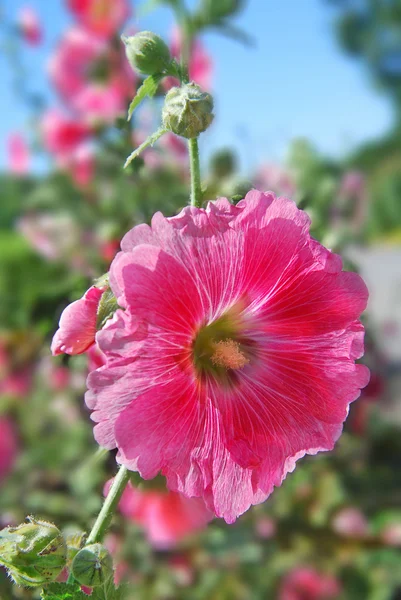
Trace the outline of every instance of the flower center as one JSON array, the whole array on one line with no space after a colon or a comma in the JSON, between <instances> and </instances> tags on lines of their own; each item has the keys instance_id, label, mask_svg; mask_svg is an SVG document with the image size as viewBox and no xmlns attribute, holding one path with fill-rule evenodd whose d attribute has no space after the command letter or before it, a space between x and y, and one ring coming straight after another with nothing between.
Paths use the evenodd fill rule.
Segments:
<instances>
[{"instance_id":1,"label":"flower center","mask_svg":"<svg viewBox=\"0 0 401 600\"><path fill-rule=\"evenodd\" d=\"M215 321L200 328L193 342L192 349L193 364L199 376L208 375L225 384L235 377L235 373L244 368L250 361L254 353L252 342L243 335L243 324L238 310L232 309Z\"/></svg>"},{"instance_id":2,"label":"flower center","mask_svg":"<svg viewBox=\"0 0 401 600\"><path fill-rule=\"evenodd\" d=\"M240 344L232 339L226 339L215 344L215 351L211 358L212 363L218 366L236 370L241 369L250 361L241 350Z\"/></svg>"}]
</instances>

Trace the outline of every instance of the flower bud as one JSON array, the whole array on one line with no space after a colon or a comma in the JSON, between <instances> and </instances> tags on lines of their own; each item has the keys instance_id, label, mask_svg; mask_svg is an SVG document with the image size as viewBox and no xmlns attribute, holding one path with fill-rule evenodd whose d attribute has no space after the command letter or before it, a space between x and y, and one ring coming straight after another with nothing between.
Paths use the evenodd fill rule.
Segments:
<instances>
[{"instance_id":1,"label":"flower bud","mask_svg":"<svg viewBox=\"0 0 401 600\"><path fill-rule=\"evenodd\" d=\"M212 172L212 176L218 178L218 179L230 176L236 171L237 167L237 162L236 157L233 152L229 149L223 149L216 152L212 157L210 163L211 170Z\"/></svg>"},{"instance_id":2,"label":"flower bud","mask_svg":"<svg viewBox=\"0 0 401 600\"><path fill-rule=\"evenodd\" d=\"M55 580L65 566L67 551L66 544L61 533L56 526L48 522L36 520L32 517L28 517L28 522L15 527L8 527L0 531L0 564L4 565L16 584L29 587L41 586Z\"/></svg>"},{"instance_id":3,"label":"flower bud","mask_svg":"<svg viewBox=\"0 0 401 600\"><path fill-rule=\"evenodd\" d=\"M195 138L209 127L214 117L213 112L213 98L209 93L203 92L199 86L193 82L180 87L173 87L166 96L162 114L163 122L164 127L176 134L184 137L188 139Z\"/></svg>"},{"instance_id":4,"label":"flower bud","mask_svg":"<svg viewBox=\"0 0 401 600\"><path fill-rule=\"evenodd\" d=\"M208 17L208 21L213 23L234 15L239 12L243 5L243 0L203 0L203 4L202 11L204 15Z\"/></svg>"},{"instance_id":5,"label":"flower bud","mask_svg":"<svg viewBox=\"0 0 401 600\"><path fill-rule=\"evenodd\" d=\"M104 584L113 574L113 565L111 556L107 549L99 543L95 543L82 548L75 556L72 563L72 573L75 579L82 585L90 587L95 587Z\"/></svg>"},{"instance_id":6,"label":"flower bud","mask_svg":"<svg viewBox=\"0 0 401 600\"><path fill-rule=\"evenodd\" d=\"M172 60L169 49L161 37L149 31L142 31L133 36L121 36L125 46L126 56L132 68L142 74L147 75L152 75L162 72L168 68Z\"/></svg>"}]
</instances>

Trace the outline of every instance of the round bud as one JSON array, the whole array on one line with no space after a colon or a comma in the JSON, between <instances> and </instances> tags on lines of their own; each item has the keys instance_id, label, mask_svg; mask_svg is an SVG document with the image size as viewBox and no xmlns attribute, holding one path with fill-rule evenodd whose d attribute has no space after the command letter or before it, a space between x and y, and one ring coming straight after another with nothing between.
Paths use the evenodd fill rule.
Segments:
<instances>
[{"instance_id":1,"label":"round bud","mask_svg":"<svg viewBox=\"0 0 401 600\"><path fill-rule=\"evenodd\" d=\"M0 531L0 564L4 565L16 584L29 587L42 586L57 579L66 564L67 550L66 544L61 533L55 525L28 517L28 522L15 527L8 527Z\"/></svg>"},{"instance_id":2,"label":"round bud","mask_svg":"<svg viewBox=\"0 0 401 600\"><path fill-rule=\"evenodd\" d=\"M86 546L77 552L73 560L71 570L74 577L80 584L90 587L95 587L104 584L113 574L113 564L111 555L105 547L98 543Z\"/></svg>"},{"instance_id":3,"label":"round bud","mask_svg":"<svg viewBox=\"0 0 401 600\"><path fill-rule=\"evenodd\" d=\"M237 160L235 154L229 149L223 149L214 153L211 158L210 165L213 177L220 178L228 177L234 173L237 168Z\"/></svg>"},{"instance_id":4,"label":"round bud","mask_svg":"<svg viewBox=\"0 0 401 600\"><path fill-rule=\"evenodd\" d=\"M203 92L199 86L193 82L179 87L173 87L166 96L162 113L163 123L164 127L176 134L184 137L188 139L195 138L209 127L214 117L213 112L213 98L209 93Z\"/></svg>"},{"instance_id":5,"label":"round bud","mask_svg":"<svg viewBox=\"0 0 401 600\"><path fill-rule=\"evenodd\" d=\"M201 12L205 21L213 24L214 23L226 18L234 15L240 11L244 4L243 0L203 0L203 4L201 8Z\"/></svg>"},{"instance_id":6,"label":"round bud","mask_svg":"<svg viewBox=\"0 0 401 600\"><path fill-rule=\"evenodd\" d=\"M149 31L142 31L133 36L121 36L125 46L126 56L132 68L142 74L147 75L151 75L162 72L169 67L172 60L169 49L161 37Z\"/></svg>"}]
</instances>

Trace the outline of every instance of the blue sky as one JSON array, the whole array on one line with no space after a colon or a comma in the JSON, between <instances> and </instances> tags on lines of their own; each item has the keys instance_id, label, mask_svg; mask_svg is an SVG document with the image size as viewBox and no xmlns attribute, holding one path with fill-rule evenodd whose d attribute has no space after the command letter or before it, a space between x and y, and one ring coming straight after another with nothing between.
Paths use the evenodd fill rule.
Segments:
<instances>
[{"instance_id":1,"label":"blue sky","mask_svg":"<svg viewBox=\"0 0 401 600\"><path fill-rule=\"evenodd\" d=\"M250 49L214 33L205 35L204 41L215 60L214 89L216 119L212 129L203 137L202 148L205 156L215 148L229 145L235 147L240 155L243 169L247 170L263 160L281 160L292 138L305 135L323 152L336 155L346 152L359 143L384 133L391 123L392 115L388 99L376 93L362 67L342 54L335 41L331 25L333 14L324 0L249 0L247 7L237 22L255 38L256 48ZM23 5L29 4L39 12L45 31L45 43L38 49L25 48L24 59L29 87L45 95L50 104L55 101L46 79L46 61L60 34L71 21L63 0L2 0L2 8L8 19L13 19ZM15 95L12 88L12 72L3 52L0 58L0 73L2 84L0 99L0 166L5 163L5 139L8 131L25 129L28 124L28 114L23 104ZM166 7L133 22L138 27L153 30L167 38L172 26L172 15ZM144 1L134 3L137 16Z\"/></svg>"}]
</instances>

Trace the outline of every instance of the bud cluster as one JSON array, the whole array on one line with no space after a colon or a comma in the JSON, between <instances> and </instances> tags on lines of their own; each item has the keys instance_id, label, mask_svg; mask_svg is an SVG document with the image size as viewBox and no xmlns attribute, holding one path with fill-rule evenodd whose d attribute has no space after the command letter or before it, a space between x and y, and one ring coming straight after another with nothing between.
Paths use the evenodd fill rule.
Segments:
<instances>
[{"instance_id":1,"label":"bud cluster","mask_svg":"<svg viewBox=\"0 0 401 600\"><path fill-rule=\"evenodd\" d=\"M54 524L28 517L28 522L15 527L8 527L0 531L0 564L6 567L9 574L18 585L29 587L41 586L55 580L66 565L67 553L66 543L59 529Z\"/></svg>"}]
</instances>

